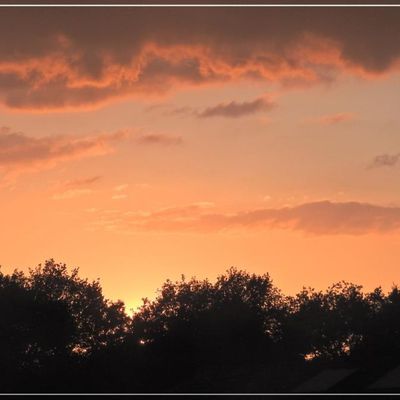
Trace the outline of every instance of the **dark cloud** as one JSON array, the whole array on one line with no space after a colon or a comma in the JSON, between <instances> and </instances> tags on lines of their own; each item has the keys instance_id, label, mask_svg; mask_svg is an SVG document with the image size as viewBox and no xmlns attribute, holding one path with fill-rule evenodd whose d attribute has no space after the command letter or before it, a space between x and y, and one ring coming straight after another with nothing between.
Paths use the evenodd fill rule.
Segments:
<instances>
[{"instance_id":1,"label":"dark cloud","mask_svg":"<svg viewBox=\"0 0 400 400\"><path fill-rule=\"evenodd\" d=\"M146 108L146 112L161 110L164 115L171 116L187 117L208 118L216 117L237 118L256 113L270 111L276 106L276 103L265 97L260 97L254 100L245 102L232 101L224 103L220 103L214 106L211 106L204 109L189 107L190 106L178 107L174 107L168 104L158 105Z\"/></svg>"},{"instance_id":2,"label":"dark cloud","mask_svg":"<svg viewBox=\"0 0 400 400\"><path fill-rule=\"evenodd\" d=\"M10 108L40 110L94 106L121 96L146 95L167 91L182 85L197 85L231 81L244 78L270 80L284 83L315 83L334 79L339 72L344 71L354 74L374 76L384 73L395 67L400 55L400 8L372 8L119 8L2 8L0 15L0 36L8 39L0 41L0 101Z\"/></svg>"},{"instance_id":3,"label":"dark cloud","mask_svg":"<svg viewBox=\"0 0 400 400\"><path fill-rule=\"evenodd\" d=\"M392 154L394 155L386 154L377 155L369 165L368 165L367 169L383 167L393 167L397 165L400 159L400 153L396 154Z\"/></svg>"},{"instance_id":4,"label":"dark cloud","mask_svg":"<svg viewBox=\"0 0 400 400\"><path fill-rule=\"evenodd\" d=\"M147 134L144 134L140 136L137 137L137 142L141 144L150 145L161 145L166 146L175 145L179 145L183 143L183 141L182 137L178 136L158 133L151 133Z\"/></svg>"},{"instance_id":5,"label":"dark cloud","mask_svg":"<svg viewBox=\"0 0 400 400\"><path fill-rule=\"evenodd\" d=\"M229 103L222 103L215 106L206 108L205 110L197 114L200 118L220 117L236 118L252 114L263 111L269 111L275 107L275 103L267 99L263 98L258 98L253 101L245 102L239 102L233 101Z\"/></svg>"}]
</instances>

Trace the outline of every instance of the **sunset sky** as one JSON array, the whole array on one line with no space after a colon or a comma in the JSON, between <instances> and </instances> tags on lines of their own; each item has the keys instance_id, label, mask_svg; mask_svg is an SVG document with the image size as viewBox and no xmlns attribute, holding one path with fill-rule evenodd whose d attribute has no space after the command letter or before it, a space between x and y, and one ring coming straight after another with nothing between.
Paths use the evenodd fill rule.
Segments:
<instances>
[{"instance_id":1,"label":"sunset sky","mask_svg":"<svg viewBox=\"0 0 400 400\"><path fill-rule=\"evenodd\" d=\"M130 308L138 306L143 296L153 297L165 278L179 279L181 275L213 279L232 265L256 273L269 272L276 285L287 293L295 293L304 285L321 289L341 279L361 284L368 290L380 285L387 289L400 280L400 8L0 8L0 146L0 263L4 272L32 267L49 258L80 268L82 277L100 278L107 298L124 300Z\"/></svg>"}]
</instances>

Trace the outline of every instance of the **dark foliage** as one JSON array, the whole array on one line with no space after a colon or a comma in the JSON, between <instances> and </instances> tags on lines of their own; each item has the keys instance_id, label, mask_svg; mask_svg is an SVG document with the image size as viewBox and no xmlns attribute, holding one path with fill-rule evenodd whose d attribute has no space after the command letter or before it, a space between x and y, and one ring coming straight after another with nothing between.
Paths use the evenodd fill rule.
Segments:
<instances>
[{"instance_id":1,"label":"dark foliage","mask_svg":"<svg viewBox=\"0 0 400 400\"><path fill-rule=\"evenodd\" d=\"M361 287L344 282L333 285L324 292L305 288L295 296L284 296L273 284L269 275L256 275L232 268L212 282L195 279L165 282L154 301L145 299L141 308L131 318L126 314L123 303L105 300L99 282L80 278L77 269L69 271L65 265L50 260L25 274L18 271L8 275L0 273L0 392L275 392L290 391L304 380L324 368L341 366L355 368L380 365L394 365L400 360L400 292L396 286L386 295L379 287L370 293L363 292Z\"/></svg>"}]
</instances>

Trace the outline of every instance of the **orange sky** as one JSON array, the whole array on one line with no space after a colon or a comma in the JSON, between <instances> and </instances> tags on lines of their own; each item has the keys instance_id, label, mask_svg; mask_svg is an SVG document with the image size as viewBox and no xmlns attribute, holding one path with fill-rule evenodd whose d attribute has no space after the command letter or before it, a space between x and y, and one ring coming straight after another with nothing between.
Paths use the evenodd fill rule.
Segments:
<instances>
[{"instance_id":1,"label":"orange sky","mask_svg":"<svg viewBox=\"0 0 400 400\"><path fill-rule=\"evenodd\" d=\"M51 257L81 269L82 277L100 278L107 297L123 299L132 308L145 296L152 297L165 278L178 279L181 274L213 279L232 265L258 273L269 272L277 285L288 294L300 290L303 285L321 288L342 279L362 284L368 289L381 285L386 289L400 280L398 265L400 254L400 193L398 186L400 159L400 85L400 9L248 9L71 9L0 9L0 34L8 39L0 43L0 215L0 262L4 271L31 267Z\"/></svg>"}]
</instances>

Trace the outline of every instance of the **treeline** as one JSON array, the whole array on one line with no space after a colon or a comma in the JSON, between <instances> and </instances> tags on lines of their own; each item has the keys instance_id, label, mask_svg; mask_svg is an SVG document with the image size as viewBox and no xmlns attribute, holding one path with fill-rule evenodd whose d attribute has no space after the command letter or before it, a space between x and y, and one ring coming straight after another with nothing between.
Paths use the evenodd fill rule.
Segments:
<instances>
[{"instance_id":1,"label":"treeline","mask_svg":"<svg viewBox=\"0 0 400 400\"><path fill-rule=\"evenodd\" d=\"M77 269L70 270L63 264L50 260L25 274L19 271L9 274L0 273L0 392L288 392L317 372L329 367L356 367L390 365L400 359L400 292L396 286L387 294L378 288L367 294L359 286L344 282L333 285L324 292L305 288L295 296L286 296L275 286L268 274L256 275L232 268L213 282L195 279L164 282L155 301L144 300L142 307L132 316L127 315L123 302L106 300L99 282L80 278Z\"/></svg>"}]
</instances>

